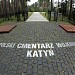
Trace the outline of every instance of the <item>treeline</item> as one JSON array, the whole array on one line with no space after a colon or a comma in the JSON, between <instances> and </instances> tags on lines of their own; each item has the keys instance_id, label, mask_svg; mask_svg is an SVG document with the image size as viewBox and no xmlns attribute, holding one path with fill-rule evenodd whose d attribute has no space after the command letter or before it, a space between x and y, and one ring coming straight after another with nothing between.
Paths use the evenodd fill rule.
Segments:
<instances>
[{"instance_id":1,"label":"treeline","mask_svg":"<svg viewBox=\"0 0 75 75\"><path fill-rule=\"evenodd\" d=\"M75 25L75 1L73 0L66 0L64 1L62 0L61 4L61 8L59 8L59 12L63 13L62 14L62 19L63 21L63 17L67 17L67 18L69 21L74 23Z\"/></svg>"},{"instance_id":2,"label":"treeline","mask_svg":"<svg viewBox=\"0 0 75 75\"><path fill-rule=\"evenodd\" d=\"M3 19L3 21L8 20L10 20L12 16L15 16L17 19L17 21L20 21L21 17L20 19L20 15L21 13L24 19L24 22L28 17L27 2L26 4L27 0L0 0L0 19Z\"/></svg>"},{"instance_id":3,"label":"treeline","mask_svg":"<svg viewBox=\"0 0 75 75\"><path fill-rule=\"evenodd\" d=\"M57 20L59 18L58 13L62 13L62 19L63 21L65 17L70 21L74 23L75 23L75 0L60 0L62 1L58 0L55 2L53 1L55 0L39 0L39 7L40 5L39 9L40 7L42 11L47 11L48 13L48 19L51 20L51 12L54 12L54 17L55 19L53 20Z\"/></svg>"}]
</instances>

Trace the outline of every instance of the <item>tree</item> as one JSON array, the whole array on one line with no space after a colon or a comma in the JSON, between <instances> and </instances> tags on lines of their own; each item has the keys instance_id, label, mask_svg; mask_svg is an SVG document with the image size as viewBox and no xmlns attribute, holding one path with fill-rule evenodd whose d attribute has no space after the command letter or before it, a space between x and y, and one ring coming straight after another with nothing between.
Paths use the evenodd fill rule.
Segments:
<instances>
[{"instance_id":1,"label":"tree","mask_svg":"<svg viewBox=\"0 0 75 75\"><path fill-rule=\"evenodd\" d=\"M3 20L8 18L9 21L9 17L13 16L14 14L16 18L17 16L17 21L20 21L20 14L23 14L25 20L26 18L27 20L28 16L27 3L27 1L31 1L29 0L0 0L0 14L2 18L3 16ZM25 14L26 14L26 15L25 16Z\"/></svg>"},{"instance_id":2,"label":"tree","mask_svg":"<svg viewBox=\"0 0 75 75\"><path fill-rule=\"evenodd\" d=\"M61 2L61 6L62 18L62 22L65 15L66 17L66 3L62 0Z\"/></svg>"},{"instance_id":3,"label":"tree","mask_svg":"<svg viewBox=\"0 0 75 75\"><path fill-rule=\"evenodd\" d=\"M51 0L51 11L53 11L53 0Z\"/></svg>"},{"instance_id":4,"label":"tree","mask_svg":"<svg viewBox=\"0 0 75 75\"><path fill-rule=\"evenodd\" d=\"M4 5L3 0L1 0L1 9L2 15L1 16L3 19L4 22Z\"/></svg>"},{"instance_id":5,"label":"tree","mask_svg":"<svg viewBox=\"0 0 75 75\"><path fill-rule=\"evenodd\" d=\"M70 7L69 16L69 20L71 20L72 12L72 6L73 0L70 0Z\"/></svg>"},{"instance_id":6,"label":"tree","mask_svg":"<svg viewBox=\"0 0 75 75\"><path fill-rule=\"evenodd\" d=\"M67 16L67 8L68 10L67 3L69 1L65 0L66 6L66 12L65 16Z\"/></svg>"}]
</instances>

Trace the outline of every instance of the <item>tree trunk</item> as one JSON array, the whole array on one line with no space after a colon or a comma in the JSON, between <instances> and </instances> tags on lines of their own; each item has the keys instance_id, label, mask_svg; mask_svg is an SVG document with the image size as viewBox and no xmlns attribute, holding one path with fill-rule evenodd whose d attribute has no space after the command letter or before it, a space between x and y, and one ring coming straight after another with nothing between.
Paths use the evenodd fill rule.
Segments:
<instances>
[{"instance_id":1,"label":"tree trunk","mask_svg":"<svg viewBox=\"0 0 75 75\"><path fill-rule=\"evenodd\" d=\"M63 14L63 0L61 0L61 6L62 18L62 22L64 17Z\"/></svg>"},{"instance_id":2,"label":"tree trunk","mask_svg":"<svg viewBox=\"0 0 75 75\"><path fill-rule=\"evenodd\" d=\"M11 0L11 6L12 16L14 13L14 2L15 1Z\"/></svg>"},{"instance_id":3,"label":"tree trunk","mask_svg":"<svg viewBox=\"0 0 75 75\"><path fill-rule=\"evenodd\" d=\"M10 0L8 0L9 10L9 16L11 20L11 7Z\"/></svg>"},{"instance_id":4,"label":"tree trunk","mask_svg":"<svg viewBox=\"0 0 75 75\"><path fill-rule=\"evenodd\" d=\"M5 10L5 4L4 0L2 0L2 6L3 10L2 8L3 12L3 20L4 22L5 14L4 8Z\"/></svg>"},{"instance_id":5,"label":"tree trunk","mask_svg":"<svg viewBox=\"0 0 75 75\"><path fill-rule=\"evenodd\" d=\"M53 0L51 0L51 11L53 11Z\"/></svg>"},{"instance_id":6,"label":"tree trunk","mask_svg":"<svg viewBox=\"0 0 75 75\"><path fill-rule=\"evenodd\" d=\"M68 13L67 8L67 0L65 0L66 4L66 17L67 15L67 11Z\"/></svg>"},{"instance_id":7,"label":"tree trunk","mask_svg":"<svg viewBox=\"0 0 75 75\"><path fill-rule=\"evenodd\" d=\"M7 4L6 0L5 0L5 4L4 8L5 14L5 21L7 17Z\"/></svg>"},{"instance_id":8,"label":"tree trunk","mask_svg":"<svg viewBox=\"0 0 75 75\"><path fill-rule=\"evenodd\" d=\"M19 5L20 0L17 0L17 4L16 2L17 6L16 4L17 8L17 21L20 21L20 3Z\"/></svg>"},{"instance_id":9,"label":"tree trunk","mask_svg":"<svg viewBox=\"0 0 75 75\"><path fill-rule=\"evenodd\" d=\"M72 11L72 1L74 0L70 0L70 6L69 17L69 21L71 19Z\"/></svg>"}]
</instances>

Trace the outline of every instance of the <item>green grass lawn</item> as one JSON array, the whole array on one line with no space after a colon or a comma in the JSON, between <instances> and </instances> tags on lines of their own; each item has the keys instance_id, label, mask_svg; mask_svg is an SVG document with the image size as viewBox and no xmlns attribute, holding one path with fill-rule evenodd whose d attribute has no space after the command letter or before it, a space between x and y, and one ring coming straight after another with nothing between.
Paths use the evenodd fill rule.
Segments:
<instances>
[{"instance_id":1,"label":"green grass lawn","mask_svg":"<svg viewBox=\"0 0 75 75\"><path fill-rule=\"evenodd\" d=\"M45 12L41 12L39 13L47 19L47 13Z\"/></svg>"},{"instance_id":2,"label":"green grass lawn","mask_svg":"<svg viewBox=\"0 0 75 75\"><path fill-rule=\"evenodd\" d=\"M62 22L62 16L59 16L59 17L57 22L60 23L65 24L69 25L67 24L72 25L72 23L70 23L68 19L66 18L68 17L64 17ZM40 14L46 18L47 20L48 18L47 19L48 15L47 12L40 12ZM51 17L51 21L54 21L54 17L52 15Z\"/></svg>"},{"instance_id":3,"label":"green grass lawn","mask_svg":"<svg viewBox=\"0 0 75 75\"><path fill-rule=\"evenodd\" d=\"M33 13L34 12L28 12L28 17L30 17Z\"/></svg>"},{"instance_id":4,"label":"green grass lawn","mask_svg":"<svg viewBox=\"0 0 75 75\"><path fill-rule=\"evenodd\" d=\"M3 18L0 18L0 25L2 25L10 23L16 23L17 22L17 18L14 16L13 16L9 19L11 20L4 20L3 22ZM33 12L28 12L28 18L31 16ZM20 15L21 21L23 21L23 19L22 14Z\"/></svg>"},{"instance_id":5,"label":"green grass lawn","mask_svg":"<svg viewBox=\"0 0 75 75\"><path fill-rule=\"evenodd\" d=\"M42 16L44 16L47 20L48 18L48 13L46 12L40 12ZM51 21L53 21L53 17L51 17Z\"/></svg>"}]
</instances>

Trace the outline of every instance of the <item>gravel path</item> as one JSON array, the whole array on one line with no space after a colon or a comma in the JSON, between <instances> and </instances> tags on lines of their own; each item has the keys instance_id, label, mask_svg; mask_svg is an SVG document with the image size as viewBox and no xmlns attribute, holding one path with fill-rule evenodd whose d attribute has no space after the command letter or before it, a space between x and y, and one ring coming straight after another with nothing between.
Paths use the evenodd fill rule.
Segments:
<instances>
[{"instance_id":1,"label":"gravel path","mask_svg":"<svg viewBox=\"0 0 75 75\"><path fill-rule=\"evenodd\" d=\"M38 12L34 12L27 20L26 22L37 21L41 21L50 22L45 18Z\"/></svg>"},{"instance_id":2,"label":"gravel path","mask_svg":"<svg viewBox=\"0 0 75 75\"><path fill-rule=\"evenodd\" d=\"M24 43L24 44L28 43L32 44L30 43L53 43L54 45L54 46L53 50L54 54L53 56L49 56L49 54L46 58L44 54L44 52L42 57L27 57L27 53L28 49L25 48L21 49L16 48L16 46L13 48L7 48L1 47L0 49L0 75L75 75L75 46L69 47L58 48L55 44L55 43L60 42L60 43L63 42L63 43L68 42L75 42L75 33L69 33L65 32L62 28L59 27L57 22L39 22L35 21L37 22L24 22L16 23L17 25L18 26L9 33L0 34L0 43L1 41L0 46L1 46L1 43L16 43L16 44L20 43ZM33 51L36 49L32 49ZM37 48L36 50L38 50Z\"/></svg>"}]
</instances>

